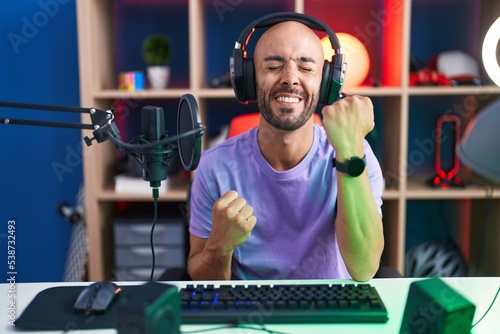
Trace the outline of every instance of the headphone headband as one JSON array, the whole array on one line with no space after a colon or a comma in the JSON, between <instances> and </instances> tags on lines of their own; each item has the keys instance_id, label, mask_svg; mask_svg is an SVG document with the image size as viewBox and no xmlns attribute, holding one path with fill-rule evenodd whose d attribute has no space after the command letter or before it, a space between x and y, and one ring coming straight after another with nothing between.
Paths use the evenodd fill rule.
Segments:
<instances>
[{"instance_id":1,"label":"headphone headband","mask_svg":"<svg viewBox=\"0 0 500 334\"><path fill-rule=\"evenodd\" d=\"M270 27L282 22L289 21L294 21L299 22L314 30L326 32L330 40L331 45L334 50L336 55L343 53L338 38L332 29L321 21L311 16L304 14L292 12L279 12L277 13L272 13L255 20L251 23L243 30L238 39L236 48L240 48L244 49L256 28L265 28Z\"/></svg>"}]
</instances>

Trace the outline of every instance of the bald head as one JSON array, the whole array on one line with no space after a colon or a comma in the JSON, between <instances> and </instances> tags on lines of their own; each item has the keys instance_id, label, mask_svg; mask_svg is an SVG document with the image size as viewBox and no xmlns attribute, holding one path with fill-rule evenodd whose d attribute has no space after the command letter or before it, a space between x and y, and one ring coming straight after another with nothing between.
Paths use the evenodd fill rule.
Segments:
<instances>
[{"instance_id":1,"label":"bald head","mask_svg":"<svg viewBox=\"0 0 500 334\"><path fill-rule=\"evenodd\" d=\"M304 57L319 64L323 63L324 56L321 42L318 36L309 28L303 24L295 21L287 21L275 25L271 27L261 36L256 45L254 55L254 60L259 63L276 50L281 50L278 52L285 54L297 59Z\"/></svg>"}]
</instances>

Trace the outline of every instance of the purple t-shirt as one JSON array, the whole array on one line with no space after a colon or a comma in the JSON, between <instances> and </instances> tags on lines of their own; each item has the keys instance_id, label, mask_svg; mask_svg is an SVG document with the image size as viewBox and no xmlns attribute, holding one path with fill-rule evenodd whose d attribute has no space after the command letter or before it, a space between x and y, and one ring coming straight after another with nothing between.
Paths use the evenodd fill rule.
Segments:
<instances>
[{"instance_id":1,"label":"purple t-shirt","mask_svg":"<svg viewBox=\"0 0 500 334\"><path fill-rule=\"evenodd\" d=\"M303 160L295 167L286 171L276 171L270 166L261 153L257 141L258 127L238 136L230 138L217 146L203 152L192 184L190 207L190 233L201 238L208 238L212 227L211 214L214 203L227 191L234 190L253 207L257 222L248 240L234 250L231 270L233 279L263 279L267 280L290 279L322 279L351 278L339 251L335 228L335 208L337 196L337 184L336 173L332 166L332 159L335 155L333 150L322 127L314 125L314 139L312 147ZM383 179L380 166L369 145L365 140L364 145L369 177L373 194L380 213L382 204Z\"/></svg>"}]
</instances>

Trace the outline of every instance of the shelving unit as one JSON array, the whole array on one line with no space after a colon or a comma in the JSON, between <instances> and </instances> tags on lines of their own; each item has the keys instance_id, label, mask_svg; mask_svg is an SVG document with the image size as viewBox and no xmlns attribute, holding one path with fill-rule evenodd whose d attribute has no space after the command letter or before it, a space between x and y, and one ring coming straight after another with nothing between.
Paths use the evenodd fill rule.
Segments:
<instances>
[{"instance_id":1,"label":"shelving unit","mask_svg":"<svg viewBox=\"0 0 500 334\"><path fill-rule=\"evenodd\" d=\"M407 240L408 205L420 200L453 202L459 204L460 219L454 235L467 253L476 254L470 247L471 218L480 214L476 208L481 207L486 196L485 190L477 185L462 189L434 189L425 185L425 179L433 176L429 169L434 157L424 154L422 163L410 165L412 154L415 154L412 121L424 119L428 137L436 119L428 111L434 108L430 102L427 110L415 110L415 106L428 99L433 101L452 98L461 104L468 97L476 97L475 113L487 102L500 97L500 88L493 85L449 87L409 87L410 54L421 44L414 41L428 37L419 27L424 25L429 29L442 29L438 22L427 21L420 23L414 13L435 9L464 7L474 15L461 31L454 26L448 28L449 34L463 34L466 50L474 55L480 64L478 50L487 25L500 15L500 6L496 0L459 1L449 0L343 0L327 1L299 0L223 2L196 0L165 0L162 4L151 0L78 0L77 4L81 105L107 109L122 101L122 122L131 121L130 114L140 112L140 105L148 101L165 101L167 106L174 106L172 113L166 108L166 118L175 124L176 106L182 94L192 94L197 99L203 123L209 135L217 130L216 126L232 115L256 110L256 106L242 106L237 103L231 88L211 88L209 82L217 73L222 74L226 71L232 46L245 26L255 18L276 11L295 11L312 15L330 25L334 31L351 33L366 43L372 62L369 76L380 79L380 87L365 86L349 89L348 93L370 96L374 102L378 134L375 140L388 186L383 194L384 204L383 208L386 243L383 261L403 272ZM111 220L118 202L150 202L151 196L117 194L112 190L113 166L117 158L117 150L109 142L84 148L84 173L87 209L86 214L89 243L89 280L111 279L113 274ZM139 45L133 41L141 40L146 32L153 33L159 27L173 37L181 29L187 29L187 42L174 40L173 50L179 55L172 65L179 75L173 76L170 89L130 92L116 89L118 72L124 70L137 70L142 64L132 61L127 65L117 61L117 54L138 52ZM182 202L186 197L186 186L180 183L159 199L164 202ZM117 51L120 29L119 24L131 25L137 32L136 38L126 36L131 43ZM137 20L119 16L126 12L127 6L135 6L132 11L137 12ZM492 194L494 208L500 206L500 192L497 188ZM163 20L159 24L154 13L161 13ZM187 44L187 50L175 48ZM471 118L463 119L463 127ZM448 12L452 23L454 13Z\"/></svg>"}]
</instances>

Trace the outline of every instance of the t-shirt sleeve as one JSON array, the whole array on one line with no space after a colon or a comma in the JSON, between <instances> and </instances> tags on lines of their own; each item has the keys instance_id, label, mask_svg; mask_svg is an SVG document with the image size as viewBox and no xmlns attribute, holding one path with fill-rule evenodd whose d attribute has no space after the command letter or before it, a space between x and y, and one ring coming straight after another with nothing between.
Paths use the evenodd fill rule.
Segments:
<instances>
[{"instance_id":1,"label":"t-shirt sleeve","mask_svg":"<svg viewBox=\"0 0 500 334\"><path fill-rule=\"evenodd\" d=\"M205 239L209 237L212 225L212 221L211 219L213 206L215 202L205 179L205 164L200 163L200 164L195 174L191 187L189 202L190 209L189 232L198 237Z\"/></svg>"}]
</instances>

